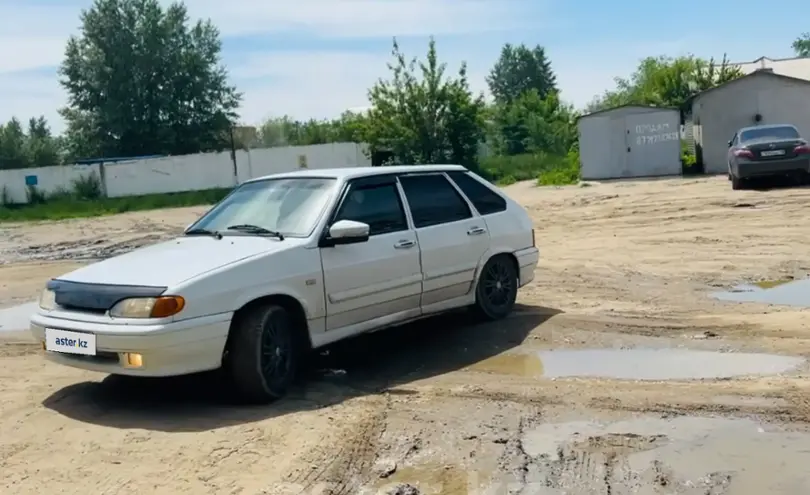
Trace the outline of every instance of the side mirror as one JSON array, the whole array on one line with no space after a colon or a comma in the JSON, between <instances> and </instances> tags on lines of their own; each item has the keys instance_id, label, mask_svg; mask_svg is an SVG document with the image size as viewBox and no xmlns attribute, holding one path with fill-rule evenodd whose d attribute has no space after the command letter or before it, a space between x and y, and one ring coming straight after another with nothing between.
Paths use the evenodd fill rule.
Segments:
<instances>
[{"instance_id":1,"label":"side mirror","mask_svg":"<svg viewBox=\"0 0 810 495\"><path fill-rule=\"evenodd\" d=\"M732 147L732 142L731 140L727 142L729 148Z\"/></svg>"},{"instance_id":2,"label":"side mirror","mask_svg":"<svg viewBox=\"0 0 810 495\"><path fill-rule=\"evenodd\" d=\"M332 247L338 245L352 244L366 242L369 238L370 226L364 223L350 220L339 220L332 225L328 231L328 235L320 242L320 247Z\"/></svg>"}]
</instances>

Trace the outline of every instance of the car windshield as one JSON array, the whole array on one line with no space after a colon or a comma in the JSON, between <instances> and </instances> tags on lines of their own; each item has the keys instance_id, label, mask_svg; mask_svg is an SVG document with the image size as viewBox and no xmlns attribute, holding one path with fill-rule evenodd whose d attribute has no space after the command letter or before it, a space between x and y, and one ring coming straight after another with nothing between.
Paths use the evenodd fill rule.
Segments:
<instances>
[{"instance_id":1,"label":"car windshield","mask_svg":"<svg viewBox=\"0 0 810 495\"><path fill-rule=\"evenodd\" d=\"M768 127L749 129L741 132L740 137L741 142L770 139L778 140L783 139L797 139L800 137L798 131L793 126L777 126L775 127Z\"/></svg>"},{"instance_id":2,"label":"car windshield","mask_svg":"<svg viewBox=\"0 0 810 495\"><path fill-rule=\"evenodd\" d=\"M247 183L238 187L188 229L225 233L231 232L227 228L235 226L253 226L281 233L286 236L303 237L310 235L329 200L337 180L328 178L279 178Z\"/></svg>"}]
</instances>

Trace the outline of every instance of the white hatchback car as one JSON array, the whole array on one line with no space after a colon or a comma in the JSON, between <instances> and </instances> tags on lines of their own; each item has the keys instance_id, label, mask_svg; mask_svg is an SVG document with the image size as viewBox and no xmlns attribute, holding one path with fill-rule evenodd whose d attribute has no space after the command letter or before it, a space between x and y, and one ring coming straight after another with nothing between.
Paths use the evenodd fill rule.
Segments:
<instances>
[{"instance_id":1,"label":"white hatchback car","mask_svg":"<svg viewBox=\"0 0 810 495\"><path fill-rule=\"evenodd\" d=\"M435 165L309 170L274 175L244 182L187 229L183 236L86 266L48 282L37 311L31 318L31 333L41 342L48 358L69 366L113 374L144 376L171 376L223 368L245 400L268 402L283 395L292 381L302 353L354 335L377 330L468 305L488 320L503 318L513 309L518 288L532 282L538 259L531 219L522 207L463 166Z\"/></svg>"}]
</instances>

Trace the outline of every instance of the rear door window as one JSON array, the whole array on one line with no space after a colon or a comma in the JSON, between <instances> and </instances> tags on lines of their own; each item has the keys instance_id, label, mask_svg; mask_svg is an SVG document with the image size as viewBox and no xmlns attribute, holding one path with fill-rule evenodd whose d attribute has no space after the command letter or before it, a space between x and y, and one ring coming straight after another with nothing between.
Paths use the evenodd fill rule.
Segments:
<instances>
[{"instance_id":1,"label":"rear door window","mask_svg":"<svg viewBox=\"0 0 810 495\"><path fill-rule=\"evenodd\" d=\"M441 174L431 174L427 175L408 175L398 178L404 190L412 215L415 228L421 228L463 220L472 217L472 213L467 203L449 181Z\"/></svg>"},{"instance_id":2,"label":"rear door window","mask_svg":"<svg viewBox=\"0 0 810 495\"><path fill-rule=\"evenodd\" d=\"M487 215L505 211L507 207L505 199L475 179L465 172L450 172L448 174L451 178L473 204L477 210L482 215Z\"/></svg>"}]
</instances>

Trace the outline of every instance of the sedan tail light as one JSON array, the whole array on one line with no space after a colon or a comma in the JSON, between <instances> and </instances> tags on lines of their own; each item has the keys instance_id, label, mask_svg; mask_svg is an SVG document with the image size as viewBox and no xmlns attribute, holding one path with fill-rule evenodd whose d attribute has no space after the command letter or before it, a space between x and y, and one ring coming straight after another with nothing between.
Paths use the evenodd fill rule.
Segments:
<instances>
[{"instance_id":1,"label":"sedan tail light","mask_svg":"<svg viewBox=\"0 0 810 495\"><path fill-rule=\"evenodd\" d=\"M733 152L733 154L737 157L750 158L754 158L754 155L750 150L746 149L738 149Z\"/></svg>"},{"instance_id":2,"label":"sedan tail light","mask_svg":"<svg viewBox=\"0 0 810 495\"><path fill-rule=\"evenodd\" d=\"M797 154L810 154L810 145L804 144L798 146L794 148L794 152Z\"/></svg>"}]
</instances>

